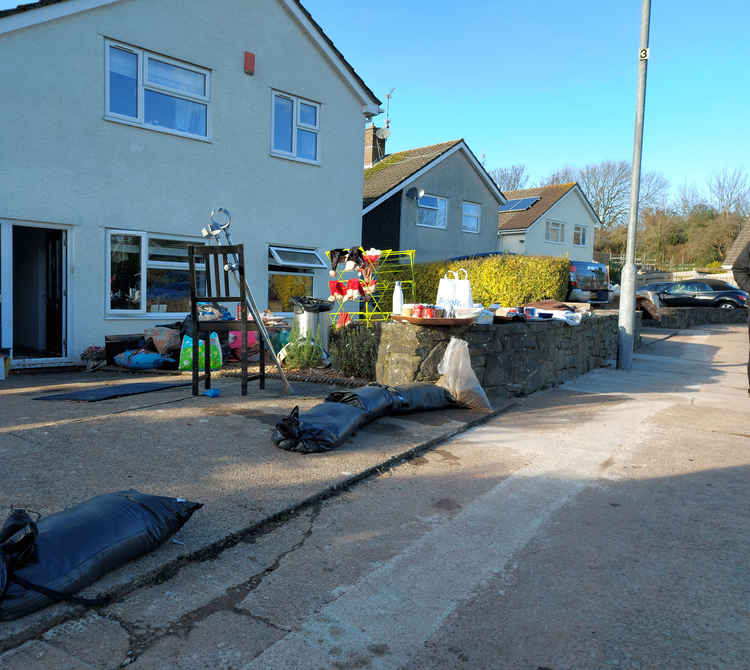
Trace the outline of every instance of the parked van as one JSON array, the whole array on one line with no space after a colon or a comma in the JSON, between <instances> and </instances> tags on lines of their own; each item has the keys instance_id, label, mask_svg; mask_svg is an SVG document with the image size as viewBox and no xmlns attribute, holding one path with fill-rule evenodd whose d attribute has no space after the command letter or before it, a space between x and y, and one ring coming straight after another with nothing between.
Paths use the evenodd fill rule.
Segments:
<instances>
[{"instance_id":1,"label":"parked van","mask_svg":"<svg viewBox=\"0 0 750 670\"><path fill-rule=\"evenodd\" d=\"M586 302L596 304L605 304L609 302L609 273L608 266L592 261L571 261L569 287L567 300L574 302Z\"/></svg>"}]
</instances>

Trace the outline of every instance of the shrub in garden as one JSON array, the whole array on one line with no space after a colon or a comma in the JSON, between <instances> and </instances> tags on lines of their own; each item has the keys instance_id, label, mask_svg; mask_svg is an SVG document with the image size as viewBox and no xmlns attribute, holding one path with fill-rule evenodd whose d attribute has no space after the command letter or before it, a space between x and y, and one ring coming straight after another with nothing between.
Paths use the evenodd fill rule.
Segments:
<instances>
[{"instance_id":1,"label":"shrub in garden","mask_svg":"<svg viewBox=\"0 0 750 670\"><path fill-rule=\"evenodd\" d=\"M466 269L471 283L474 302L482 302L486 306L498 302L505 306L513 306L544 299L565 300L568 290L570 261L567 257L507 255L499 255L458 261L438 261L414 265L415 293L417 302L431 303L435 301L439 279L449 270ZM392 296L386 295L381 303L382 308L390 311ZM409 271L406 267L397 279L410 279Z\"/></svg>"},{"instance_id":2,"label":"shrub in garden","mask_svg":"<svg viewBox=\"0 0 750 670\"><path fill-rule=\"evenodd\" d=\"M298 326L294 326L291 331L290 335L289 344L285 352L284 365L289 368L296 369L306 369L318 366L322 363L322 351L320 341L319 331L316 331L316 336L313 338L310 334L305 338L300 338Z\"/></svg>"},{"instance_id":3,"label":"shrub in garden","mask_svg":"<svg viewBox=\"0 0 750 670\"><path fill-rule=\"evenodd\" d=\"M330 336L329 351L333 367L348 375L373 380L375 379L375 367L380 336L379 323L368 326L362 322L353 322L346 326L333 329Z\"/></svg>"}]
</instances>

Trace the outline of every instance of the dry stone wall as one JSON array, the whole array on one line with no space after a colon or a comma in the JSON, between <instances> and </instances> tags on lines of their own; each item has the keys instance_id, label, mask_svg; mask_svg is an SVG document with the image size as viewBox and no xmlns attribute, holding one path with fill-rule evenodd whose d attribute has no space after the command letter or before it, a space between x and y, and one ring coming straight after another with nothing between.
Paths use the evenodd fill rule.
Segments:
<instances>
[{"instance_id":1,"label":"dry stone wall","mask_svg":"<svg viewBox=\"0 0 750 670\"><path fill-rule=\"evenodd\" d=\"M643 322L644 327L650 327L670 329L689 329L699 325L716 324L745 324L748 320L748 312L746 308L728 309L705 307L663 307L658 310L660 318L656 320L647 320Z\"/></svg>"},{"instance_id":2,"label":"dry stone wall","mask_svg":"<svg viewBox=\"0 0 750 670\"><path fill-rule=\"evenodd\" d=\"M597 312L577 326L570 326L560 321L477 325L451 328L417 326L404 323L385 323L382 329L376 368L376 378L379 383L395 385L417 381L433 382L439 378L437 367L452 336L468 341L473 368L484 388L494 394L525 395L544 388L554 386L597 367L604 366L617 359L618 319L616 312ZM638 318L637 325L639 335L640 322Z\"/></svg>"}]
</instances>

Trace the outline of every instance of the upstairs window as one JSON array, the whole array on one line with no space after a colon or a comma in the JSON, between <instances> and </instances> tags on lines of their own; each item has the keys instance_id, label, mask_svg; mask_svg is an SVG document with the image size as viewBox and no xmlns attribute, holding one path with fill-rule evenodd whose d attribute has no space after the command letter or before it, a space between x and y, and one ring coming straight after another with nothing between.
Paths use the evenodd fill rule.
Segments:
<instances>
[{"instance_id":1,"label":"upstairs window","mask_svg":"<svg viewBox=\"0 0 750 670\"><path fill-rule=\"evenodd\" d=\"M545 240L549 242L558 243L562 243L565 241L564 232L564 223L553 221L547 221L546 223Z\"/></svg>"},{"instance_id":2,"label":"upstairs window","mask_svg":"<svg viewBox=\"0 0 750 670\"><path fill-rule=\"evenodd\" d=\"M416 224L419 226L443 229L447 227L447 199L436 196L425 194L417 200L418 208Z\"/></svg>"},{"instance_id":3,"label":"upstairs window","mask_svg":"<svg viewBox=\"0 0 750 670\"><path fill-rule=\"evenodd\" d=\"M295 96L274 92L272 96L273 100L272 121L272 139L271 150L272 154L314 163L319 162L319 148L318 137L320 125L320 105L316 103Z\"/></svg>"},{"instance_id":4,"label":"upstairs window","mask_svg":"<svg viewBox=\"0 0 750 670\"><path fill-rule=\"evenodd\" d=\"M464 202L462 208L462 222L461 229L466 232L471 232L478 233L481 216L481 206L473 203Z\"/></svg>"},{"instance_id":5,"label":"upstairs window","mask_svg":"<svg viewBox=\"0 0 750 670\"><path fill-rule=\"evenodd\" d=\"M573 244L579 246L586 246L586 226L574 225L573 240Z\"/></svg>"},{"instance_id":6,"label":"upstairs window","mask_svg":"<svg viewBox=\"0 0 750 670\"><path fill-rule=\"evenodd\" d=\"M106 41L106 118L165 132L203 139L209 136L210 71L161 56L130 46Z\"/></svg>"}]
</instances>

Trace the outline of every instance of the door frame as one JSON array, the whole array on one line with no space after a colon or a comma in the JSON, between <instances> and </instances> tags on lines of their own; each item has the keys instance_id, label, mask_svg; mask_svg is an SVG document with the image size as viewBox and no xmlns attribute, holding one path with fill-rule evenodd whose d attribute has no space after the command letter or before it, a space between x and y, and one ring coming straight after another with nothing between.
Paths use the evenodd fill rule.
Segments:
<instances>
[{"instance_id":1,"label":"door frame","mask_svg":"<svg viewBox=\"0 0 750 670\"><path fill-rule=\"evenodd\" d=\"M74 226L54 223L30 221L19 219L8 219L0 218L0 242L2 257L2 268L0 278L0 287L3 297L1 305L2 313L2 328L0 332L0 346L11 348L11 369L16 369L70 365L73 361L70 354L72 337L73 314L72 257ZM18 359L12 358L13 335L13 226L60 230L64 232L63 255L63 298L65 305L62 316L63 324L63 355L59 357Z\"/></svg>"}]
</instances>

